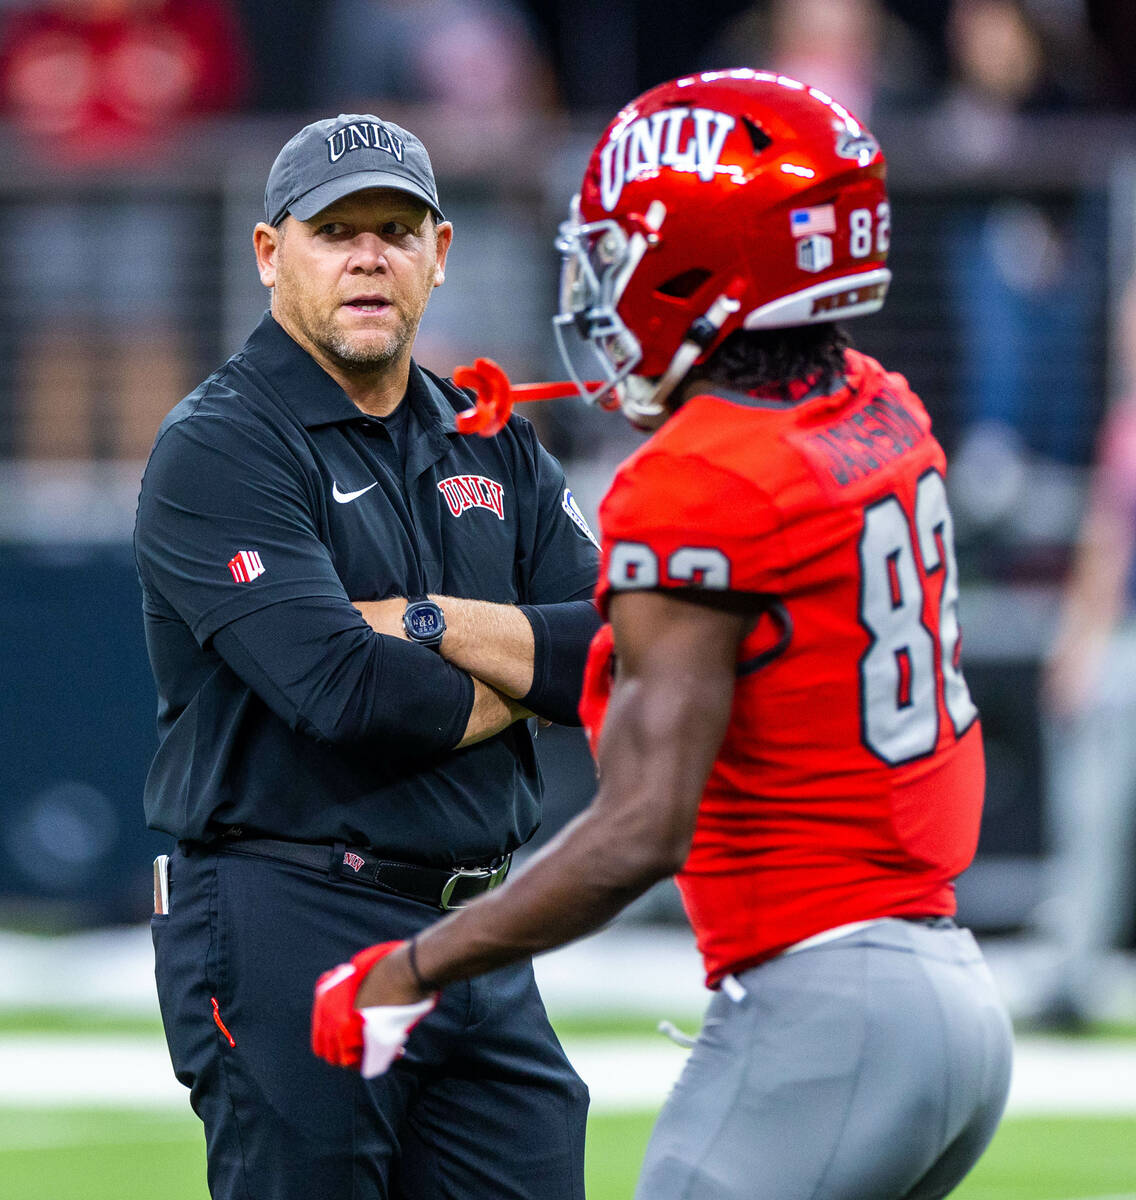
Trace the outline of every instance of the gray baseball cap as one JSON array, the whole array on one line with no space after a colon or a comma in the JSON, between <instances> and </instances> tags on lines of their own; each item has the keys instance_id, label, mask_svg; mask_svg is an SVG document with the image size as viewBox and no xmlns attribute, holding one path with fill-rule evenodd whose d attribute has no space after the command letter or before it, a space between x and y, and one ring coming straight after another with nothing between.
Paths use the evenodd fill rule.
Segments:
<instances>
[{"instance_id":1,"label":"gray baseball cap","mask_svg":"<svg viewBox=\"0 0 1136 1200\"><path fill-rule=\"evenodd\" d=\"M275 226L288 212L300 220L307 220L338 199L367 188L389 188L404 192L426 203L440 221L445 219L438 203L436 186L429 157L421 141L402 127L367 114L343 114L307 125L282 148L269 173L265 195L265 220Z\"/></svg>"}]
</instances>

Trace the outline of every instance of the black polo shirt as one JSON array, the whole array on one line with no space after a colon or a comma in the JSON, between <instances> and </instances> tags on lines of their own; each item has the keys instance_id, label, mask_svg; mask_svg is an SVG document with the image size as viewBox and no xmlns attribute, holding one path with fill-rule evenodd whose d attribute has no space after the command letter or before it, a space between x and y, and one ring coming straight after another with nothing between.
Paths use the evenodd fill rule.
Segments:
<instances>
[{"instance_id":1,"label":"black polo shirt","mask_svg":"<svg viewBox=\"0 0 1136 1200\"><path fill-rule=\"evenodd\" d=\"M455 752L472 705L472 682L431 650L373 633L350 602L430 592L505 603L550 605L591 595L598 559L557 462L540 446L530 424L518 415L494 438L458 435L453 415L470 404L469 395L412 363L404 426L397 446L381 420L363 414L310 356L267 314L241 350L170 413L159 432L142 484L135 535L148 649L159 695L159 747L144 793L148 824L182 839L208 840L230 829L302 840L369 845L414 862L480 862L526 842L539 822L539 781L529 729L523 722L482 743ZM419 697L407 713L403 691Z\"/></svg>"}]
</instances>

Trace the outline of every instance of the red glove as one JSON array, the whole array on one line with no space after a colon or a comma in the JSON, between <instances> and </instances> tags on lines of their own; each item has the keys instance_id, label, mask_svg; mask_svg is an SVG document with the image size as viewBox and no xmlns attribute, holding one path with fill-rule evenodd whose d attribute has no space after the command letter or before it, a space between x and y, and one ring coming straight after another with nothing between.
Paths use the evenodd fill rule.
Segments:
<instances>
[{"instance_id":1,"label":"red glove","mask_svg":"<svg viewBox=\"0 0 1136 1200\"><path fill-rule=\"evenodd\" d=\"M404 943L393 941L371 946L354 955L351 960L324 973L317 979L312 1019L312 1052L335 1066L362 1067L366 1078L382 1073L402 1051L409 1032L436 1004L436 995L414 1005L373 1007L361 1012L355 1008L357 992L365 976L376 963Z\"/></svg>"}]
</instances>

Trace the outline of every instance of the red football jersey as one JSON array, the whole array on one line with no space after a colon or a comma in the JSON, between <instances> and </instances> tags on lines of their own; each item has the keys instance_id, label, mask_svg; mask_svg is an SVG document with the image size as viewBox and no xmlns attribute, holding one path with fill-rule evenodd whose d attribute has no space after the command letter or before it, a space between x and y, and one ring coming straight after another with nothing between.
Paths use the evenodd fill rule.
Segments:
<instances>
[{"instance_id":1,"label":"red football jersey","mask_svg":"<svg viewBox=\"0 0 1136 1200\"><path fill-rule=\"evenodd\" d=\"M780 603L742 644L730 723L700 804L692 851L677 880L705 962L708 985L770 957L803 938L845 923L888 915L954 914L953 878L969 865L976 848L984 786L982 731L959 664L958 583L942 450L931 434L929 416L903 379L864 355L848 351L844 386L790 406L756 400L747 405L708 395L694 397L620 467L600 510L604 553L596 599L603 612L613 590L696 587L759 593ZM580 711L596 745L610 687L611 628L605 625L593 647ZM783 651L762 664L762 652L787 639Z\"/></svg>"}]
</instances>

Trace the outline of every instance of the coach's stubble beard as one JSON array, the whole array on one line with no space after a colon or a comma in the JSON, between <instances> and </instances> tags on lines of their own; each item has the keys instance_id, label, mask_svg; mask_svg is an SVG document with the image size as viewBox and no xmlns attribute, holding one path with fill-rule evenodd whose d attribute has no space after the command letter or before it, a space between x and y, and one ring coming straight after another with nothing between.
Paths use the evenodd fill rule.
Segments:
<instances>
[{"instance_id":1,"label":"coach's stubble beard","mask_svg":"<svg viewBox=\"0 0 1136 1200\"><path fill-rule=\"evenodd\" d=\"M359 377L380 375L401 357L406 348L412 343L415 330L404 315L400 314L399 323L382 342L357 345L346 332L336 326L330 319L319 328L309 328L308 335L314 345L341 371L348 375Z\"/></svg>"}]
</instances>

